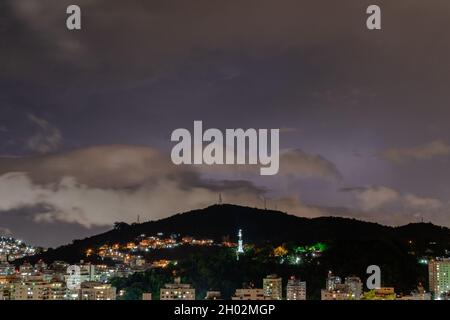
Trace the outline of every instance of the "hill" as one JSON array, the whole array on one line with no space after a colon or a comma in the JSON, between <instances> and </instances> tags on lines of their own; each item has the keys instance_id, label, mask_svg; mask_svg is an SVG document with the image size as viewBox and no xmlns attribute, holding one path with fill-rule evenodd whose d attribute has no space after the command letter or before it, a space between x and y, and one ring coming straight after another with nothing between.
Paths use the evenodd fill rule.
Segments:
<instances>
[{"instance_id":1,"label":"hill","mask_svg":"<svg viewBox=\"0 0 450 320\"><path fill-rule=\"evenodd\" d=\"M177 214L164 219L137 224L117 223L114 229L104 233L80 240L74 240L73 243L49 250L41 254L26 259L32 263L42 259L47 262L62 260L73 263L83 259L87 248L95 248L104 244L123 243L131 241L142 234L149 236L162 232L166 235L177 234L199 238L207 238L220 241L227 236L232 240L236 240L237 229L244 229L244 240L248 243L260 244L269 243L276 244L290 242L309 244L314 242L349 243L387 241L403 245L414 244L414 248L421 251L432 250L437 254L450 246L450 229L427 223L419 223L398 227L391 227L353 219L333 217L308 218L300 217L277 211L223 204L210 206L206 208Z\"/></svg>"}]
</instances>

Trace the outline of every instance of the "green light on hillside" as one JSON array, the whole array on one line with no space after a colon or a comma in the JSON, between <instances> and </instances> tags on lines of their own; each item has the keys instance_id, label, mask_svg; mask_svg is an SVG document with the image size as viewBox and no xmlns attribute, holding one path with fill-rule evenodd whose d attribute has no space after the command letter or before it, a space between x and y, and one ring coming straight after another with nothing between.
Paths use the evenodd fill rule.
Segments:
<instances>
[{"instance_id":1,"label":"green light on hillside","mask_svg":"<svg viewBox=\"0 0 450 320\"><path fill-rule=\"evenodd\" d=\"M327 250L327 246L325 243L319 242L309 246L299 246L294 248L294 252L298 254L302 253L321 252Z\"/></svg>"}]
</instances>

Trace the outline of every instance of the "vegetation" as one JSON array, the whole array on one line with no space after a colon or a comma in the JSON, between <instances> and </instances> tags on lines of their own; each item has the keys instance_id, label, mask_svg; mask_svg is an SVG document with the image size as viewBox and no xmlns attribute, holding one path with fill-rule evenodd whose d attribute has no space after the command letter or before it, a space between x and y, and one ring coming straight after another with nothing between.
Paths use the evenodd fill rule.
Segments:
<instances>
[{"instance_id":1,"label":"vegetation","mask_svg":"<svg viewBox=\"0 0 450 320\"><path fill-rule=\"evenodd\" d=\"M262 247L248 249L237 261L235 250L228 248L224 248L208 254L201 252L191 255L177 264L163 269L153 269L141 274L134 275L126 279L114 279L113 283L119 290L124 289L126 293L123 299L135 299L140 297L143 292L152 292L154 298L159 297L159 288L165 283L171 283L174 276L180 276L184 282L192 284L196 289L197 299L204 299L207 290L220 290L224 298L230 298L236 289L252 284L256 287L262 287L262 279L269 274L275 273L283 278L283 287L285 287L289 278L295 276L307 282L308 299L320 299L320 290L325 287L325 280L329 270L342 277L354 275L359 276L364 282L367 277L366 270L367 266L378 263L381 268L383 285L395 287L398 292L408 292L416 287L418 281L426 284L427 266L420 265L416 260L393 243L387 242L367 242L354 244L333 243L319 258L303 259L301 263L294 264L271 253L278 251L279 247L267 245Z\"/></svg>"}]
</instances>

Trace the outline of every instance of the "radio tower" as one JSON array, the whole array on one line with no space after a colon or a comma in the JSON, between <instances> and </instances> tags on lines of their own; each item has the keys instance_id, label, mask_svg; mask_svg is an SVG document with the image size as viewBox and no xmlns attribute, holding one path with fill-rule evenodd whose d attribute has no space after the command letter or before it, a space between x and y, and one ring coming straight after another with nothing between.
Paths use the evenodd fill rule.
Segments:
<instances>
[{"instance_id":1,"label":"radio tower","mask_svg":"<svg viewBox=\"0 0 450 320\"><path fill-rule=\"evenodd\" d=\"M266 196L261 195L263 196L260 196L260 198L263 202L264 208L264 210L267 210L267 201L265 197Z\"/></svg>"},{"instance_id":2,"label":"radio tower","mask_svg":"<svg viewBox=\"0 0 450 320\"><path fill-rule=\"evenodd\" d=\"M219 193L219 203L217 204L222 205L223 204L222 195L223 194Z\"/></svg>"}]
</instances>

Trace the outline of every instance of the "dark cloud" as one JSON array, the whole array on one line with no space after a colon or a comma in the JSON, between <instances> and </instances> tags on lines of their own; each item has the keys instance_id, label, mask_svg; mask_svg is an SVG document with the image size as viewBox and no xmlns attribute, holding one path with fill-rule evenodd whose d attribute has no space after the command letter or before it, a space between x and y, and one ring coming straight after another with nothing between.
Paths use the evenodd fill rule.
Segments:
<instances>
[{"instance_id":1,"label":"dark cloud","mask_svg":"<svg viewBox=\"0 0 450 320\"><path fill-rule=\"evenodd\" d=\"M27 221L20 234L54 230L55 239L68 239L55 230L60 223L70 235L93 232L117 219L133 221L138 213L150 219L216 202L220 191L228 202L262 205L261 196L267 197L281 209L308 216L333 213L311 204L350 208L345 214L387 223L406 223L420 215L449 226L446 199L450 197L448 143L450 139L449 119L450 43L444 31L450 29L449 2L444 0L377 1L382 9L382 31L370 32L365 28L366 8L372 1L247 0L237 1L209 0L152 0L146 1L78 0L83 16L83 31L69 32L65 27L67 0L5 0L0 2L0 105L2 113L0 128L0 205L3 209L1 226L15 232L21 220ZM166 156L171 149L170 134L174 129L190 127L193 120L203 120L205 126L217 128L280 128L282 154L280 175L261 178L254 168L174 167ZM28 217L10 213L31 209L35 210ZM342 190L342 185L370 187Z\"/></svg>"},{"instance_id":2,"label":"dark cloud","mask_svg":"<svg viewBox=\"0 0 450 320\"><path fill-rule=\"evenodd\" d=\"M218 194L222 193L227 202L257 206L262 206L261 197L265 195L267 190L248 181L235 181L205 179L201 177L195 166L176 166L161 152L147 147L127 146L100 146L59 154L19 158L0 158L0 213L26 209L33 210L33 220L38 223L49 223L62 222L68 224L79 224L87 228L110 225L116 221L133 221L137 215L150 220L161 218L174 213L209 205L218 202ZM283 196L274 199L279 208L308 215L317 215L319 211L302 205L296 197Z\"/></svg>"},{"instance_id":3,"label":"dark cloud","mask_svg":"<svg viewBox=\"0 0 450 320\"><path fill-rule=\"evenodd\" d=\"M279 172L271 179L307 179L305 178L319 179L340 180L342 177L335 164L318 154L310 154L299 149L287 149L283 150L280 150L279 167ZM203 165L199 167L201 172L216 176L222 176L225 174L230 174L236 179L251 179L260 174L260 169L261 165L257 164L258 165Z\"/></svg>"},{"instance_id":4,"label":"dark cloud","mask_svg":"<svg viewBox=\"0 0 450 320\"><path fill-rule=\"evenodd\" d=\"M13 71L15 76L34 70L34 76L49 77L54 73L58 76L69 70L84 80L84 76L103 76L109 86L120 78L137 79L162 71L166 74L176 74L181 66L193 63L196 57L206 57L210 52L231 56L236 54L264 58L293 52L306 58L308 62L321 63L328 67L331 76L346 69L346 77L371 71L371 77L384 76L385 67L412 73L406 67L413 61L422 58L421 64L416 64L416 72L422 71L422 78L449 76L432 61L440 57L445 58L450 46L444 38L435 36L450 26L445 14L448 9L448 1L434 0L432 5L423 10L423 2L419 0L392 3L388 1L380 1L383 11L384 31L377 34L369 34L365 28L365 10L371 2L346 0L337 2L285 0L275 3L271 0L248 0L240 1L202 0L193 2L174 0L132 1L83 0L77 1L83 10L83 31L71 33L65 29L65 10L71 1L37 0L7 0L6 34L7 40L25 36L30 41L16 43L2 52L3 57L14 58ZM239 69L225 65L216 70L222 79L229 79L240 74ZM427 44L439 45L440 51L428 52ZM409 21L424 21L412 32ZM382 69L373 68L375 62L379 68L380 62L384 64ZM352 67L346 64L350 59L354 60ZM417 39L423 42L417 46ZM46 68L51 63L54 68Z\"/></svg>"},{"instance_id":5,"label":"dark cloud","mask_svg":"<svg viewBox=\"0 0 450 320\"><path fill-rule=\"evenodd\" d=\"M142 185L147 182L152 182L153 177L158 177L170 179L173 175L183 176L189 174L183 168L172 165L169 157L156 149L140 146L109 145L105 146L96 146L67 152L36 156L22 157L0 158L0 174L11 172L26 172L35 183L42 184L53 183L65 176L75 177L79 183L101 188L124 188Z\"/></svg>"}]
</instances>

